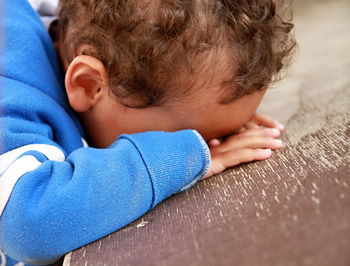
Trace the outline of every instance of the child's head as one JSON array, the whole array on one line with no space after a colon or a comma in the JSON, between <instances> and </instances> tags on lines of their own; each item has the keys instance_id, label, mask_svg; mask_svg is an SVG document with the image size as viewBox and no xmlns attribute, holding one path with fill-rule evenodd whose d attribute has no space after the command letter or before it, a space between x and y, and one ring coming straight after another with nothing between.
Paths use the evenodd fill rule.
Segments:
<instances>
[{"instance_id":1,"label":"child's head","mask_svg":"<svg viewBox=\"0 0 350 266\"><path fill-rule=\"evenodd\" d=\"M148 130L160 130L171 131L186 128L195 128L207 139L229 134L241 127L255 111L266 89L287 62L295 44L289 33L293 25L283 21L276 12L275 1L268 0L98 0L61 0L59 10L59 51L67 71L66 84L69 99L73 109L80 113L83 123L92 142L99 147L109 145L120 133L133 133Z\"/></svg>"}]
</instances>

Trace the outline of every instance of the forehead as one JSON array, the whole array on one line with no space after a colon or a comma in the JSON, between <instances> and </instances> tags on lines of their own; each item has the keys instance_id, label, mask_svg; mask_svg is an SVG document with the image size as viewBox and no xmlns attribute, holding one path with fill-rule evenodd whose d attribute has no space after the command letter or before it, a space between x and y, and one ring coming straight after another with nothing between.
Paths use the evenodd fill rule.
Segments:
<instances>
[{"instance_id":1,"label":"forehead","mask_svg":"<svg viewBox=\"0 0 350 266\"><path fill-rule=\"evenodd\" d=\"M226 136L233 133L242 127L251 117L255 113L256 109L261 101L265 91L258 91L248 95L247 95L231 103L225 104L219 103L217 95L210 92L202 92L191 102L188 101L178 104L172 108L171 113L177 119L177 123L181 128L178 129L190 128L196 130L207 140Z\"/></svg>"}]
</instances>

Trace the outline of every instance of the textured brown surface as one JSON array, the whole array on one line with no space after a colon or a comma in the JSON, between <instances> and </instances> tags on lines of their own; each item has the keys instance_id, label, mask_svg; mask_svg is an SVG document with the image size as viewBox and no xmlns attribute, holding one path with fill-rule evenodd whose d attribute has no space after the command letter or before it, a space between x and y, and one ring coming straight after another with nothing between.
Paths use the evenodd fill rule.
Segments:
<instances>
[{"instance_id":1,"label":"textured brown surface","mask_svg":"<svg viewBox=\"0 0 350 266\"><path fill-rule=\"evenodd\" d=\"M68 254L65 260L65 265L240 265L283 265L350 266L350 61L350 1L323 1L297 8L296 21L296 31L300 46L298 54L290 77L268 93L261 110L279 119L288 126L283 138L286 146L267 161L251 163L234 168L201 183L184 193L175 195L135 222L108 237Z\"/></svg>"}]
</instances>

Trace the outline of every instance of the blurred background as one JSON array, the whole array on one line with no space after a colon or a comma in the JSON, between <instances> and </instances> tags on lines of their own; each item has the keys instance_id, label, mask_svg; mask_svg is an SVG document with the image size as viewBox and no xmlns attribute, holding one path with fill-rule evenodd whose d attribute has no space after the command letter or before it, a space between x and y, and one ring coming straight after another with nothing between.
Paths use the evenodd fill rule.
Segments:
<instances>
[{"instance_id":1,"label":"blurred background","mask_svg":"<svg viewBox=\"0 0 350 266\"><path fill-rule=\"evenodd\" d=\"M293 63L287 74L287 78L276 84L269 90L260 110L269 114L287 125L288 129L286 133L288 138L288 131L299 132L296 136L289 136L295 144L307 133L321 129L325 123L338 123L342 116L335 115L350 111L350 0L294 0L294 14L295 34L299 46ZM332 119L324 119L329 113L333 113ZM300 125L305 125L305 130L300 129Z\"/></svg>"}]
</instances>

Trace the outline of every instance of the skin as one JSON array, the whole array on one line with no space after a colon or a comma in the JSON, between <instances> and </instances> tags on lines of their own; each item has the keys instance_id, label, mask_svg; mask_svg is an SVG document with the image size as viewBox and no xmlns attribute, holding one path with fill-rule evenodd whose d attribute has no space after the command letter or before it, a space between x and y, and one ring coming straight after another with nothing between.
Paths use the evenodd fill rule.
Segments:
<instances>
[{"instance_id":1,"label":"skin","mask_svg":"<svg viewBox=\"0 0 350 266\"><path fill-rule=\"evenodd\" d=\"M256 110L264 95L265 91L258 91L229 104L220 104L215 88L203 91L199 94L190 96L184 101L171 101L161 106L142 108L143 109L126 107L109 90L107 71L102 62L93 57L80 54L84 47L78 50L78 56L69 64L63 62L66 72L65 84L70 105L79 115L91 146L102 148L108 147L122 134L129 134L147 131L166 131L170 132L185 129L196 129L208 143L211 154L211 165L208 173L205 178L212 176L228 168L244 162L267 159L272 155L271 150L281 148L283 143L278 138L283 126L266 115L256 114ZM220 139L225 136L224 142Z\"/></svg>"}]
</instances>

